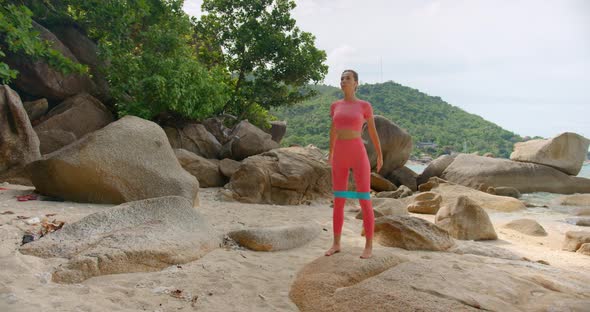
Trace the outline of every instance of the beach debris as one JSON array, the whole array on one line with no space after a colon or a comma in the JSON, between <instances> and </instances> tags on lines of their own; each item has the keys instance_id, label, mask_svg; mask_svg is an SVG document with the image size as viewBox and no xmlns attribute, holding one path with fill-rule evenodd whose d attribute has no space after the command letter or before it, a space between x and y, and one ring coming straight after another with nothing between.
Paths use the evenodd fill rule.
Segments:
<instances>
[{"instance_id":1,"label":"beach debris","mask_svg":"<svg viewBox=\"0 0 590 312\"><path fill-rule=\"evenodd\" d=\"M179 299L183 299L184 298L183 295L183 291L179 289L177 289L170 292L170 294L171 296Z\"/></svg>"},{"instance_id":2,"label":"beach debris","mask_svg":"<svg viewBox=\"0 0 590 312\"><path fill-rule=\"evenodd\" d=\"M17 200L21 202L26 201L33 200L37 200L37 198L38 198L36 194L28 194L26 195L22 195L16 196Z\"/></svg>"},{"instance_id":3,"label":"beach debris","mask_svg":"<svg viewBox=\"0 0 590 312\"><path fill-rule=\"evenodd\" d=\"M0 214L1 215L15 214L14 213L13 211L5 211L1 213Z\"/></svg>"},{"instance_id":4,"label":"beach debris","mask_svg":"<svg viewBox=\"0 0 590 312\"><path fill-rule=\"evenodd\" d=\"M39 223L42 221L38 218L40 217L32 217L34 218L30 218L26 221L25 222L30 225L34 225Z\"/></svg>"},{"instance_id":5,"label":"beach debris","mask_svg":"<svg viewBox=\"0 0 590 312\"><path fill-rule=\"evenodd\" d=\"M58 221L54 219L53 221L48 221L47 219L43 219L41 223L41 229L39 233L41 237L42 237L52 232L54 232L62 228L65 223L64 221Z\"/></svg>"},{"instance_id":6,"label":"beach debris","mask_svg":"<svg viewBox=\"0 0 590 312\"><path fill-rule=\"evenodd\" d=\"M28 232L23 235L21 243L21 246L30 242L34 241L36 238L36 236L32 233Z\"/></svg>"}]
</instances>

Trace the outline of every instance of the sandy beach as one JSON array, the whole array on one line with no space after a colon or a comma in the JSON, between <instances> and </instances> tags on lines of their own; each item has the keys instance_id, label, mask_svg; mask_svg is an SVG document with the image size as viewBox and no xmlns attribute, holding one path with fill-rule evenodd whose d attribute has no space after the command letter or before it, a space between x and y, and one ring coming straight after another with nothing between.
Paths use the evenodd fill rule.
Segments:
<instances>
[{"instance_id":1,"label":"sandy beach","mask_svg":"<svg viewBox=\"0 0 590 312\"><path fill-rule=\"evenodd\" d=\"M26 230L37 231L41 225L30 225L17 216L42 217L48 214L56 214L48 218L71 223L90 214L112 206L38 200L18 202L14 196L32 193L33 188L14 185L4 185L0 196L0 311L298 311L287 295L295 275L306 264L321 256L331 243L331 210L329 202L315 202L309 205L289 206L246 204L220 200L218 188L200 189L200 204L198 208L221 236L231 230L255 227L302 224L309 222L318 222L324 229L318 238L300 248L276 252L253 252L228 243L196 261L168 268L158 272L109 275L91 278L79 284L57 284L50 281L50 274L57 265L64 263L66 259L44 259L20 254L18 248ZM499 236L499 240L485 242L515 252L533 261L544 260L553 266L574 271L590 271L590 257L560 250L566 231L585 229L564 222L565 215L557 213L542 214L528 210L515 213L489 213ZM354 218L359 207L346 206L343 247L360 251L365 240L360 236L362 221ZM500 227L509 221L523 217L536 219L549 233L546 237L529 236ZM412 214L433 222L434 215ZM376 252L385 248L377 245ZM5 214L8 210L15 214Z\"/></svg>"}]
</instances>

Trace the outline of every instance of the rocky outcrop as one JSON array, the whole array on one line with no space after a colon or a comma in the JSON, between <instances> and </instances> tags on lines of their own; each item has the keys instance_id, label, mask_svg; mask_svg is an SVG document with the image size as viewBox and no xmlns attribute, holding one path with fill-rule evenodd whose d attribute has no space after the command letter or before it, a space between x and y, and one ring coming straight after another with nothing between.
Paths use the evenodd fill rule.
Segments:
<instances>
[{"instance_id":1,"label":"rocky outcrop","mask_svg":"<svg viewBox=\"0 0 590 312\"><path fill-rule=\"evenodd\" d=\"M321 233L321 227L317 224L307 224L303 225L292 225L267 228L259 228L247 229L230 232L228 236L242 246L255 251L276 251L292 249L302 246L314 239Z\"/></svg>"},{"instance_id":2,"label":"rocky outcrop","mask_svg":"<svg viewBox=\"0 0 590 312\"><path fill-rule=\"evenodd\" d=\"M46 155L45 159L33 162L26 167L31 173L31 179L37 190L43 194L73 201L118 204L125 202L163 196L176 195L187 198L191 203L197 203L198 185L197 179L182 169L162 129L155 123L132 116L127 116L51 154Z\"/></svg>"},{"instance_id":3,"label":"rocky outcrop","mask_svg":"<svg viewBox=\"0 0 590 312\"><path fill-rule=\"evenodd\" d=\"M289 205L300 204L312 199L331 196L331 180L330 169L323 159L322 153L319 149L311 147L304 148L300 147L290 147L277 149L245 159L239 169L232 176L228 186L232 197L239 201L251 203L259 203Z\"/></svg>"},{"instance_id":4,"label":"rocky outcrop","mask_svg":"<svg viewBox=\"0 0 590 312\"><path fill-rule=\"evenodd\" d=\"M410 155L412 148L412 140L410 135L404 130L383 116L375 115L375 126L379 137L383 158L383 166L378 173L387 178L393 171L405 165ZM369 136L366 124L362 131L362 135L369 158L371 164L371 168L375 169L377 156L372 142Z\"/></svg>"},{"instance_id":5,"label":"rocky outcrop","mask_svg":"<svg viewBox=\"0 0 590 312\"><path fill-rule=\"evenodd\" d=\"M580 171L584 161L586 160L590 140L575 133L565 132L551 139L546 140L542 139L516 143L514 147L514 151L510 156L510 160L533 163L549 166L557 169L569 175L577 175Z\"/></svg>"},{"instance_id":6,"label":"rocky outcrop","mask_svg":"<svg viewBox=\"0 0 590 312\"><path fill-rule=\"evenodd\" d=\"M443 173L442 178L448 181L474 188L478 188L483 185L497 187L513 187L522 193L539 192L547 192L564 194L581 193L590 193L590 179L570 176L554 168L538 164L519 162L503 159L483 157L473 155L461 154L447 167Z\"/></svg>"},{"instance_id":7,"label":"rocky outcrop","mask_svg":"<svg viewBox=\"0 0 590 312\"><path fill-rule=\"evenodd\" d=\"M36 241L27 244L20 248L21 253L44 258L56 257L70 259L67 263L57 268L52 275L53 281L59 283L78 283L91 277L109 274L158 271L172 265L187 263L198 259L219 246L222 238L217 235L204 218L187 199L176 196L170 196L131 202L89 215L74 223L65 225L61 230L53 232Z\"/></svg>"},{"instance_id":8,"label":"rocky outcrop","mask_svg":"<svg viewBox=\"0 0 590 312\"><path fill-rule=\"evenodd\" d=\"M452 237L462 240L493 240L497 239L497 235L487 213L474 201L465 196L459 196L453 204L441 207L436 215L435 224L439 227L449 232Z\"/></svg>"}]
</instances>

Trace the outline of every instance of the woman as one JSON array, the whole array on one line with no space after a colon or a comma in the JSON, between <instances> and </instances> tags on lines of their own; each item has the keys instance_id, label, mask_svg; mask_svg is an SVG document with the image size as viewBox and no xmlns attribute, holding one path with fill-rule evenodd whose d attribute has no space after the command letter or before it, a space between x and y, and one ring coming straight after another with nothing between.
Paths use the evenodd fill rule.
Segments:
<instances>
[{"instance_id":1,"label":"woman","mask_svg":"<svg viewBox=\"0 0 590 312\"><path fill-rule=\"evenodd\" d=\"M377 155L377 172L381 169L383 161L379 139L375 127L371 104L356 98L355 93L358 86L358 74L352 70L346 70L342 73L340 85L344 95L343 99L332 103L330 112L332 119L330 134L330 150L329 159L332 166L332 178L334 194L333 223L334 240L332 246L324 255L329 256L340 251L340 244L344 215L344 206L346 198L358 198L362 209L366 241L365 248L360 257L366 259L372 257L372 242L374 226L374 216L370 198L370 179L371 169L367 154L361 136L362 126L366 120L368 131ZM349 169L352 169L356 185L357 192L348 192L348 183Z\"/></svg>"}]
</instances>

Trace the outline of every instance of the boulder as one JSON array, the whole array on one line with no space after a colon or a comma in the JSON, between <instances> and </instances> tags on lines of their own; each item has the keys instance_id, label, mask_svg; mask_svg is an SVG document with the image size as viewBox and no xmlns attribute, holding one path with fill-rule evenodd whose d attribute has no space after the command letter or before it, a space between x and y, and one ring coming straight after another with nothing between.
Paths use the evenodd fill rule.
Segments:
<instances>
[{"instance_id":1,"label":"boulder","mask_svg":"<svg viewBox=\"0 0 590 312\"><path fill-rule=\"evenodd\" d=\"M565 132L551 139L546 140L544 139L532 140L525 142L516 143L514 147L514 151L510 156L510 160L532 163L549 166L557 169L569 175L577 175L580 171L584 161L586 160L590 140L578 134L569 132Z\"/></svg>"},{"instance_id":2,"label":"boulder","mask_svg":"<svg viewBox=\"0 0 590 312\"><path fill-rule=\"evenodd\" d=\"M52 273L52 281L59 283L79 283L91 277L109 274L158 271L170 266L191 262L200 258L220 245L221 238L186 198L175 196L168 196L131 202L89 215L74 223L65 225L61 230L50 233L38 240L22 246L19 250L24 254L45 258L56 257L69 259Z\"/></svg>"},{"instance_id":3,"label":"boulder","mask_svg":"<svg viewBox=\"0 0 590 312\"><path fill-rule=\"evenodd\" d=\"M219 170L219 165L205 158L183 149L174 149L174 152L179 162L184 169L192 175L196 177L199 182L199 187L221 187L226 183L226 179Z\"/></svg>"},{"instance_id":4,"label":"boulder","mask_svg":"<svg viewBox=\"0 0 590 312\"><path fill-rule=\"evenodd\" d=\"M590 179L570 176L554 168L538 164L519 162L503 159L461 154L447 167L443 173L442 178L447 181L456 183L473 188L483 185L498 187L513 187L522 193L539 192L547 192L564 194L581 193L590 193Z\"/></svg>"},{"instance_id":5,"label":"boulder","mask_svg":"<svg viewBox=\"0 0 590 312\"><path fill-rule=\"evenodd\" d=\"M405 165L410 155L412 148L412 140L409 134L394 123L383 116L375 115L374 117L376 129L379 137L383 158L383 166L379 172L382 176L387 177L395 170ZM372 142L370 138L366 124L365 124L362 131L362 135L369 158L371 164L371 168L375 169L377 156Z\"/></svg>"},{"instance_id":6,"label":"boulder","mask_svg":"<svg viewBox=\"0 0 590 312\"><path fill-rule=\"evenodd\" d=\"M487 213L474 201L465 196L459 196L454 204L441 207L436 215L435 224L439 227L449 232L452 237L462 240L493 240L497 239L497 235Z\"/></svg>"},{"instance_id":7,"label":"boulder","mask_svg":"<svg viewBox=\"0 0 590 312\"><path fill-rule=\"evenodd\" d=\"M25 165L42 157L39 150L39 140L31 125L30 121L19 96L16 92L6 85L0 86L0 173L12 169L21 168Z\"/></svg>"},{"instance_id":8,"label":"boulder","mask_svg":"<svg viewBox=\"0 0 590 312\"><path fill-rule=\"evenodd\" d=\"M172 147L176 149L183 149L205 158L211 159L218 158L222 147L221 145L214 135L207 131L205 127L201 124L190 123L181 128L164 127L164 130Z\"/></svg>"},{"instance_id":9,"label":"boulder","mask_svg":"<svg viewBox=\"0 0 590 312\"><path fill-rule=\"evenodd\" d=\"M33 184L40 193L73 201L114 204L162 196L175 195L185 197L192 203L198 204L198 181L181 167L162 129L155 123L132 116L127 116L53 153L46 155L45 159L36 161L27 165Z\"/></svg>"},{"instance_id":10,"label":"boulder","mask_svg":"<svg viewBox=\"0 0 590 312\"><path fill-rule=\"evenodd\" d=\"M446 250L453 246L454 242L448 232L423 219L410 216L384 216L375 219L375 238L378 243L384 246L401 248L409 250L424 250L441 251Z\"/></svg>"},{"instance_id":11,"label":"boulder","mask_svg":"<svg viewBox=\"0 0 590 312\"><path fill-rule=\"evenodd\" d=\"M410 189L413 192L417 191L417 174L409 168L403 166L394 170L388 175L386 175L387 179L392 182L397 186L401 186L403 185Z\"/></svg>"},{"instance_id":12,"label":"boulder","mask_svg":"<svg viewBox=\"0 0 590 312\"><path fill-rule=\"evenodd\" d=\"M219 164L219 169L220 171L225 177L230 178L238 170L242 163L228 158L224 158L226 159L221 160Z\"/></svg>"},{"instance_id":13,"label":"boulder","mask_svg":"<svg viewBox=\"0 0 590 312\"><path fill-rule=\"evenodd\" d=\"M279 147L278 143L272 140L271 135L263 131L245 120L234 127L229 137L228 143L227 141L222 150L221 156L225 158L231 158L235 160L242 160L248 157L266 152Z\"/></svg>"},{"instance_id":14,"label":"boulder","mask_svg":"<svg viewBox=\"0 0 590 312\"><path fill-rule=\"evenodd\" d=\"M29 120L33 121L38 119L42 117L47 112L49 107L47 99L43 98L35 101L27 102L23 102L23 105L27 114L29 118Z\"/></svg>"},{"instance_id":15,"label":"boulder","mask_svg":"<svg viewBox=\"0 0 590 312\"><path fill-rule=\"evenodd\" d=\"M407 206L407 210L412 213L431 214L436 214L440 208L440 205L442 201L442 198L440 194L432 192L425 192L419 194L413 198L415 200L411 204Z\"/></svg>"},{"instance_id":16,"label":"boulder","mask_svg":"<svg viewBox=\"0 0 590 312\"><path fill-rule=\"evenodd\" d=\"M526 235L535 236L546 236L548 235L544 228L535 220L531 219L518 219L510 222L504 225L503 227L513 230L517 231Z\"/></svg>"},{"instance_id":17,"label":"boulder","mask_svg":"<svg viewBox=\"0 0 590 312\"><path fill-rule=\"evenodd\" d=\"M583 255L590 256L590 243L584 243L586 244L582 244L581 246L576 252L581 254Z\"/></svg>"},{"instance_id":18,"label":"boulder","mask_svg":"<svg viewBox=\"0 0 590 312\"><path fill-rule=\"evenodd\" d=\"M259 228L247 229L230 232L228 236L242 246L255 251L276 251L292 249L302 246L314 239L321 233L321 227L316 224L307 224L303 225L292 225L267 228Z\"/></svg>"},{"instance_id":19,"label":"boulder","mask_svg":"<svg viewBox=\"0 0 590 312\"><path fill-rule=\"evenodd\" d=\"M213 117L207 119L202 122L203 126L205 126L206 130L214 136L221 145L225 144L229 139L231 133L231 129L227 128L223 123L222 119L218 117Z\"/></svg>"},{"instance_id":20,"label":"boulder","mask_svg":"<svg viewBox=\"0 0 590 312\"><path fill-rule=\"evenodd\" d=\"M566 234L565 240L562 246L562 250L570 251L574 252L578 250L583 244L590 243L590 231L567 231Z\"/></svg>"},{"instance_id":21,"label":"boulder","mask_svg":"<svg viewBox=\"0 0 590 312\"><path fill-rule=\"evenodd\" d=\"M32 61L30 57L20 54L8 54L5 60L8 65L13 69L18 70L19 73L14 83L18 89L33 96L45 98L56 101L60 101L77 94L85 92L92 93L95 87L88 75L76 74L63 74L58 70L53 68L43 61L40 60ZM39 36L42 41L48 41L53 49L58 51L66 57L77 63L78 61L72 53L57 37L44 27L33 21L33 29L41 34Z\"/></svg>"},{"instance_id":22,"label":"boulder","mask_svg":"<svg viewBox=\"0 0 590 312\"><path fill-rule=\"evenodd\" d=\"M519 199L521 195L519 191L516 189L512 187L493 187L494 191L493 193L494 195L511 197Z\"/></svg>"},{"instance_id":23,"label":"boulder","mask_svg":"<svg viewBox=\"0 0 590 312\"><path fill-rule=\"evenodd\" d=\"M372 189L378 192L387 191L395 191L397 188L392 182L386 179L377 173L373 172L371 174L371 178L370 182L371 188Z\"/></svg>"},{"instance_id":24,"label":"boulder","mask_svg":"<svg viewBox=\"0 0 590 312\"><path fill-rule=\"evenodd\" d=\"M358 259L360 251L344 252L328 257L320 257L305 266L294 279L289 295L301 312L369 311L522 311L586 311L590 297L590 275L586 272L563 269L525 261L498 259L486 257L448 253L403 252L397 249L376 250L372 259Z\"/></svg>"},{"instance_id":25,"label":"boulder","mask_svg":"<svg viewBox=\"0 0 590 312\"><path fill-rule=\"evenodd\" d=\"M251 203L259 203L289 205L301 204L313 199L329 197L332 192L330 167L324 162L322 153L319 149L311 147L304 148L300 147L289 147L276 149L262 154L250 157L244 160L238 170L232 176L227 186L233 198L239 201Z\"/></svg>"},{"instance_id":26,"label":"boulder","mask_svg":"<svg viewBox=\"0 0 590 312\"><path fill-rule=\"evenodd\" d=\"M438 180L438 185L430 191L441 194L442 198L441 206L448 206L454 204L459 196L465 196L476 202L480 206L485 209L489 209L498 211L509 212L521 210L526 208L525 204L521 201L514 198L494 195L479 191L471 188L441 180Z\"/></svg>"},{"instance_id":27,"label":"boulder","mask_svg":"<svg viewBox=\"0 0 590 312\"><path fill-rule=\"evenodd\" d=\"M40 143L40 151L42 155L48 154L58 150L76 141L77 139L75 134L71 132L58 129L53 129L55 130L39 131L37 133Z\"/></svg>"},{"instance_id":28,"label":"boulder","mask_svg":"<svg viewBox=\"0 0 590 312\"><path fill-rule=\"evenodd\" d=\"M380 192L375 195L379 198L393 198L397 199L398 198L402 198L410 196L413 194L412 190L411 190L407 187L405 185L401 185L397 190L393 191Z\"/></svg>"},{"instance_id":29,"label":"boulder","mask_svg":"<svg viewBox=\"0 0 590 312\"><path fill-rule=\"evenodd\" d=\"M590 209L590 194L573 194L575 195L571 195L561 196L558 200L558 204L561 205L568 206L589 207Z\"/></svg>"},{"instance_id":30,"label":"boulder","mask_svg":"<svg viewBox=\"0 0 590 312\"><path fill-rule=\"evenodd\" d=\"M423 171L417 178L417 184L420 185L428 182L431 177L440 177L446 168L454 161L455 157L448 155L442 155L437 158L428 164L428 165Z\"/></svg>"},{"instance_id":31,"label":"boulder","mask_svg":"<svg viewBox=\"0 0 590 312\"><path fill-rule=\"evenodd\" d=\"M287 127L287 122L285 121L271 121L270 124L271 124L271 128L269 129L271 136L272 140L278 143L280 143L282 139L286 133Z\"/></svg>"}]
</instances>

